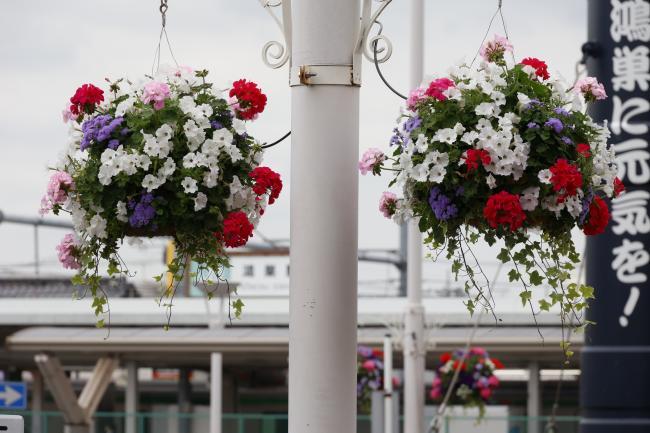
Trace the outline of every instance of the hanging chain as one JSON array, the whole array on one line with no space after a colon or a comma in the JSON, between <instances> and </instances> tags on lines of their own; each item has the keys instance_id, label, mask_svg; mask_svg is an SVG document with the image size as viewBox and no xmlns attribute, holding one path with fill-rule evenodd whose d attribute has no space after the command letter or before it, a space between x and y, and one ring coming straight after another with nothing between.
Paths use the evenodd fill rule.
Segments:
<instances>
[{"instance_id":1,"label":"hanging chain","mask_svg":"<svg viewBox=\"0 0 650 433\"><path fill-rule=\"evenodd\" d=\"M503 28L506 37L509 41L509 36L504 16L502 10L503 4L503 0L498 0L497 8L490 20L488 27L486 31L479 47L470 65L470 67L473 65L477 58L484 43L488 36L495 18L499 15ZM514 49L512 54L514 62Z\"/></svg>"},{"instance_id":2,"label":"hanging chain","mask_svg":"<svg viewBox=\"0 0 650 433\"><path fill-rule=\"evenodd\" d=\"M166 25L166 13L168 9L168 0L161 0L159 10L161 14L162 22L163 29Z\"/></svg>"}]
</instances>

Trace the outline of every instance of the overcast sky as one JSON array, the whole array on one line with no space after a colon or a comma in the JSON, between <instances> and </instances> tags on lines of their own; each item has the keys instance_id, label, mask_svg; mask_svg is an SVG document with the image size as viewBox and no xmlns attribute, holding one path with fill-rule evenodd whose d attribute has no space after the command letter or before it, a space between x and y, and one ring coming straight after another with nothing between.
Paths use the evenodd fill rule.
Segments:
<instances>
[{"instance_id":1,"label":"overcast sky","mask_svg":"<svg viewBox=\"0 0 650 433\"><path fill-rule=\"evenodd\" d=\"M0 143L2 151L0 177L0 210L10 214L35 217L48 178L47 165L54 161L66 142L67 128L61 121L61 111L77 87L84 83L105 84L104 77L136 76L150 71L160 26L158 3L152 0L115 0L108 2L81 0L54 1L4 0L0 12ZM271 71L261 61L261 47L269 40L281 38L279 30L256 0L169 0L167 29L178 63L211 70L212 82L227 82L243 77L258 82L269 98L267 109L250 130L262 141L271 141L284 134L290 127L290 92L287 82L287 68ZM552 71L572 80L581 45L586 39L586 0L505 0L503 7L509 33L518 58L533 56L546 60ZM449 66L465 58L471 60L479 46L496 6L497 0L426 0L425 74L442 75ZM382 85L370 63L365 62L361 100L360 152L369 147L386 148L401 101ZM378 199L389 178L360 177L359 244L361 248L397 248L398 228L377 212ZM408 1L394 0L383 15L384 33L394 43L393 57L382 67L390 82L404 93L408 91ZM259 228L269 238L287 238L289 231L289 156L291 141L287 140L267 152L266 164L282 174L286 187L281 197L266 213ZM0 274L8 264L30 263L33 254L31 229L1 223ZM58 230L42 230L41 257L51 262L55 260L54 246L64 233ZM154 248L148 254L148 260L160 261L161 250ZM499 22L495 21L492 32L503 33ZM171 62L169 55L163 51L163 61Z\"/></svg>"}]
</instances>

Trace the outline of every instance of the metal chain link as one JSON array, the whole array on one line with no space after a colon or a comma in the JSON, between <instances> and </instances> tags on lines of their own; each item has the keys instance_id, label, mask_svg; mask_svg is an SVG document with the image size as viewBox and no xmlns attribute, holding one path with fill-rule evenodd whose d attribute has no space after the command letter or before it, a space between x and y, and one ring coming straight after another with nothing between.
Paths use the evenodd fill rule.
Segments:
<instances>
[{"instance_id":1,"label":"metal chain link","mask_svg":"<svg viewBox=\"0 0 650 433\"><path fill-rule=\"evenodd\" d=\"M159 10L161 14L162 22L162 27L166 27L166 13L168 9L168 0L161 0Z\"/></svg>"}]
</instances>

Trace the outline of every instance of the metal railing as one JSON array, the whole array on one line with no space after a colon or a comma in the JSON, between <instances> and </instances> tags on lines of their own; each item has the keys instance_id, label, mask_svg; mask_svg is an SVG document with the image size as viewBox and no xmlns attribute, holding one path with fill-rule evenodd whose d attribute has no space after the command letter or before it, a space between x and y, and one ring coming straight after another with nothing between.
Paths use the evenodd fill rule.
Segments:
<instances>
[{"instance_id":1,"label":"metal railing","mask_svg":"<svg viewBox=\"0 0 650 433\"><path fill-rule=\"evenodd\" d=\"M204 433L209 431L209 413L205 411L190 413L168 412L140 412L131 415L123 412L97 412L94 418L93 433L124 433L126 418L136 417L136 433ZM524 416L486 416L478 423L475 417L467 416L449 415L443 419L441 433L528 433L528 426L535 421L539 423L538 431L545 432L550 417L533 418ZM223 415L222 433L286 433L288 429L288 418L286 414L228 413ZM35 424L32 411L9 411L1 413L9 413L23 416L25 420L25 433L62 433L64 424L63 415L55 411L43 411ZM555 417L556 433L577 433L580 418L571 416ZM359 416L357 422L357 433L371 433L371 416ZM183 431L183 425L188 426L189 431Z\"/></svg>"}]
</instances>

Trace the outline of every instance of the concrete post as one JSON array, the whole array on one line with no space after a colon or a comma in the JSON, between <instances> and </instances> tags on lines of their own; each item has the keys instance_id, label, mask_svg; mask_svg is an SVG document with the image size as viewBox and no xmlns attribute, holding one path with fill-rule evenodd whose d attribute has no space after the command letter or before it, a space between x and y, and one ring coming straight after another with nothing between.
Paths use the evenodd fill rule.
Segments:
<instances>
[{"instance_id":1,"label":"concrete post","mask_svg":"<svg viewBox=\"0 0 650 433\"><path fill-rule=\"evenodd\" d=\"M222 353L211 353L210 386L210 433L221 433L222 429L222 390L223 386L222 375Z\"/></svg>"},{"instance_id":2,"label":"concrete post","mask_svg":"<svg viewBox=\"0 0 650 433\"><path fill-rule=\"evenodd\" d=\"M541 433L539 418L541 415L541 392L540 371L539 364L533 361L529 363L529 378L527 386L527 393L528 397L527 402L527 416L529 416L527 433Z\"/></svg>"},{"instance_id":3,"label":"concrete post","mask_svg":"<svg viewBox=\"0 0 650 433\"><path fill-rule=\"evenodd\" d=\"M125 393L125 410L126 414L125 423L125 433L137 433L137 417L139 397L138 384L138 368L135 361L130 361L126 363L127 377L127 383Z\"/></svg>"}]
</instances>

